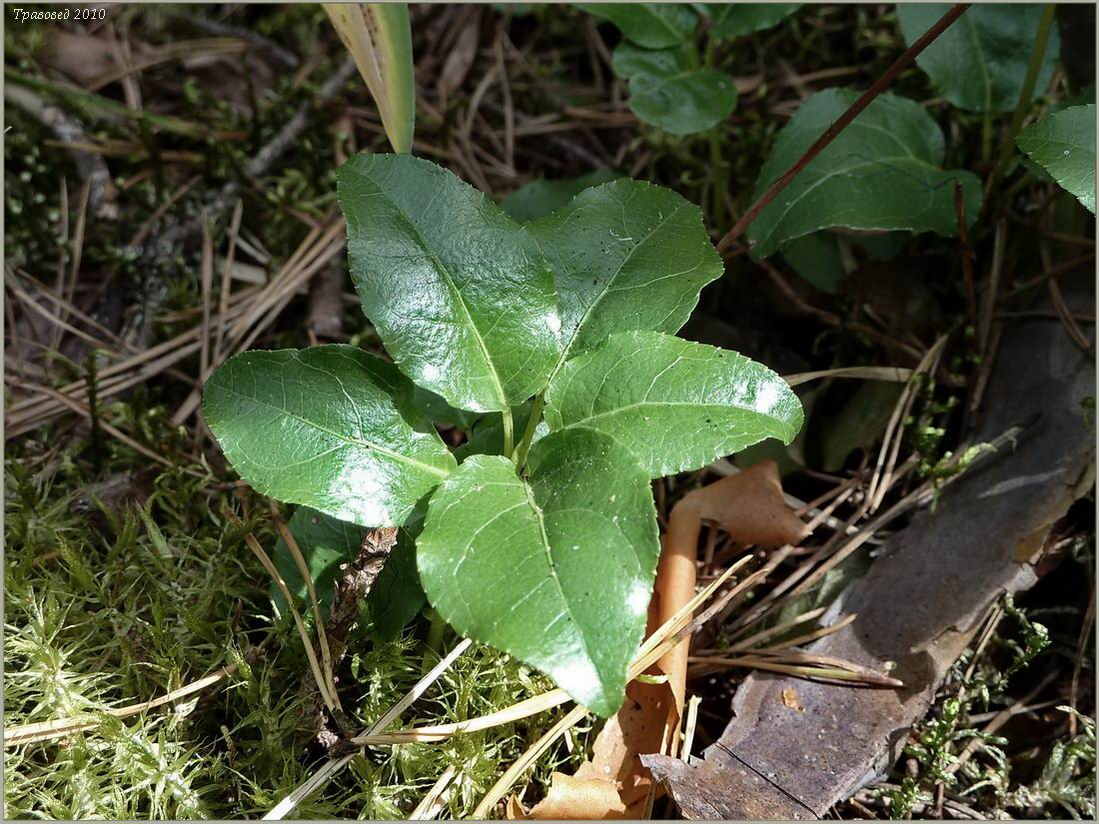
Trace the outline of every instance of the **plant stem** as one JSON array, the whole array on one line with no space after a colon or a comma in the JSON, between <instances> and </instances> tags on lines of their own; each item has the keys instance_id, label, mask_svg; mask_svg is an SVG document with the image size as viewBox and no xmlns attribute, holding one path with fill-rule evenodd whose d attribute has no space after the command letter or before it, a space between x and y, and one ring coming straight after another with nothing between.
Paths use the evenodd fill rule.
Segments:
<instances>
[{"instance_id":1,"label":"plant stem","mask_svg":"<svg viewBox=\"0 0 1099 824\"><path fill-rule=\"evenodd\" d=\"M708 138L710 155L711 211L712 227L718 232L723 231L725 226L725 191L728 185L728 168L721 155L721 140L720 123L708 130ZM702 63L707 68L714 68L717 40L712 37L708 37Z\"/></svg>"},{"instance_id":2,"label":"plant stem","mask_svg":"<svg viewBox=\"0 0 1099 824\"><path fill-rule=\"evenodd\" d=\"M436 663L435 659L440 656L447 624L435 609L430 609L430 623L425 644L428 650L423 658L421 671L425 674Z\"/></svg>"},{"instance_id":3,"label":"plant stem","mask_svg":"<svg viewBox=\"0 0 1099 824\"><path fill-rule=\"evenodd\" d=\"M524 465L537 425L541 417L544 406L544 393L537 395L532 406L531 414L522 438L515 452L514 456L516 464L520 468Z\"/></svg>"},{"instance_id":4,"label":"plant stem","mask_svg":"<svg viewBox=\"0 0 1099 824\"><path fill-rule=\"evenodd\" d=\"M914 61L916 57L966 11L971 3L961 3L956 5L904 52L898 60L861 96L848 109L804 154L801 158L782 175L744 214L717 245L717 251L723 255L729 251L736 240L748 227L766 206L770 204L815 157L829 144L879 95L886 89L901 71Z\"/></svg>"},{"instance_id":5,"label":"plant stem","mask_svg":"<svg viewBox=\"0 0 1099 824\"><path fill-rule=\"evenodd\" d=\"M1042 64L1054 18L1055 4L1050 3L1045 5L1027 71L1017 104L1010 123L1007 135L1002 147L999 159L989 179L985 192L984 207L990 202L990 196L1002 177L1004 172L1014 153L1016 137L1028 112L1039 72Z\"/></svg>"},{"instance_id":6,"label":"plant stem","mask_svg":"<svg viewBox=\"0 0 1099 824\"><path fill-rule=\"evenodd\" d=\"M514 426L512 414L510 407L502 411L503 435L503 454L507 456L511 456L513 450L514 434Z\"/></svg>"}]
</instances>

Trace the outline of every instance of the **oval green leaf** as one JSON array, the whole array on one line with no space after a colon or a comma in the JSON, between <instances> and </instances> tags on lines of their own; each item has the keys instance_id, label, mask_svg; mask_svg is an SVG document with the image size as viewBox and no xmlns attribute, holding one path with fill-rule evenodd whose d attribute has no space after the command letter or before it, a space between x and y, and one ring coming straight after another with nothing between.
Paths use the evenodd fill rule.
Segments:
<instances>
[{"instance_id":1,"label":"oval green leaf","mask_svg":"<svg viewBox=\"0 0 1099 824\"><path fill-rule=\"evenodd\" d=\"M799 9L802 4L770 3L708 3L698 5L711 20L710 33L713 37L728 38L745 35L764 30L776 25Z\"/></svg>"},{"instance_id":2,"label":"oval green leaf","mask_svg":"<svg viewBox=\"0 0 1099 824\"><path fill-rule=\"evenodd\" d=\"M603 431L628 448L651 478L701 468L715 460L771 437L789 445L803 424L801 402L782 378L766 367L734 352L657 333L633 332L611 335L601 346L566 363L547 390L545 418L551 432L581 427Z\"/></svg>"},{"instance_id":3,"label":"oval green leaf","mask_svg":"<svg viewBox=\"0 0 1099 824\"><path fill-rule=\"evenodd\" d=\"M962 187L968 224L973 224L981 206L981 186L977 176L965 171L945 171L940 168L946 153L942 133L933 119L918 103L886 93L879 96L802 171L757 217L747 231L754 257L765 258L795 239L823 228L843 227L858 230L887 230L930 231L949 236L957 234L954 185L956 180ZM829 89L809 97L779 134L774 147L761 171L754 197L758 198L781 177L859 96L853 89Z\"/></svg>"},{"instance_id":4,"label":"oval green leaf","mask_svg":"<svg viewBox=\"0 0 1099 824\"><path fill-rule=\"evenodd\" d=\"M578 177L554 180L546 179L535 180L521 187L508 196L501 204L502 209L517 221L526 222L542 218L563 207L574 197L586 189L621 178L622 174L606 168L598 169Z\"/></svg>"},{"instance_id":5,"label":"oval green leaf","mask_svg":"<svg viewBox=\"0 0 1099 824\"><path fill-rule=\"evenodd\" d=\"M648 183L626 179L587 189L550 217L530 223L530 229L541 245L555 274L561 322L562 348L559 364L573 355L598 344L614 331L647 330L675 333L683 326L697 302L701 288L723 274L723 263L713 247L699 208L674 192Z\"/></svg>"},{"instance_id":6,"label":"oval green leaf","mask_svg":"<svg viewBox=\"0 0 1099 824\"><path fill-rule=\"evenodd\" d=\"M649 4L617 3L581 3L576 5L589 13L612 22L630 41L647 48L663 48L684 42L691 36L697 26L698 16L688 5L672 3Z\"/></svg>"},{"instance_id":7,"label":"oval green leaf","mask_svg":"<svg viewBox=\"0 0 1099 824\"><path fill-rule=\"evenodd\" d=\"M1096 107L1092 104L1067 108L1032 124L1018 135L1016 142L1020 149L1049 173L1058 184L1076 197L1093 214L1096 210Z\"/></svg>"},{"instance_id":8,"label":"oval green leaf","mask_svg":"<svg viewBox=\"0 0 1099 824\"><path fill-rule=\"evenodd\" d=\"M430 602L459 633L503 650L546 673L579 702L603 717L611 716L623 702L627 668L643 636L659 551L655 512L648 478L625 448L606 435L590 430L576 429L547 436L530 449L528 481L518 477L514 463L500 456L472 456L432 494L424 527L417 544L417 560L422 583Z\"/></svg>"},{"instance_id":9,"label":"oval green leaf","mask_svg":"<svg viewBox=\"0 0 1099 824\"><path fill-rule=\"evenodd\" d=\"M559 323L551 273L532 237L487 197L437 165L408 155L357 155L338 170L339 198L348 225L348 250L351 274L366 313L396 363L415 383L443 397L454 408L475 411L499 411L522 402L543 389L557 357Z\"/></svg>"},{"instance_id":10,"label":"oval green leaf","mask_svg":"<svg viewBox=\"0 0 1099 824\"><path fill-rule=\"evenodd\" d=\"M613 65L615 74L629 81L629 108L643 121L676 135L694 134L711 128L728 116L735 107L737 97L734 79L726 73L710 69L692 67L687 46L657 50L639 48L630 43L622 43L614 50Z\"/></svg>"},{"instance_id":11,"label":"oval green leaf","mask_svg":"<svg viewBox=\"0 0 1099 824\"><path fill-rule=\"evenodd\" d=\"M917 64L930 78L943 97L958 107L977 112L1003 112L1015 110L1023 86L1042 13L1041 4L978 3L973 5L916 58ZM952 8L952 4L897 3L897 13L905 43L910 46ZM1049 86L1059 53L1059 38L1055 28L1051 31L1031 100L1036 98Z\"/></svg>"},{"instance_id":12,"label":"oval green leaf","mask_svg":"<svg viewBox=\"0 0 1099 824\"><path fill-rule=\"evenodd\" d=\"M203 409L205 419L233 467L256 491L280 500L309 506L333 517L367 526L395 526L403 524L417 502L455 468L456 462L439 437L411 403L412 385L392 365L349 345L325 345L302 350L250 351L231 358L210 377L204 390Z\"/></svg>"}]
</instances>

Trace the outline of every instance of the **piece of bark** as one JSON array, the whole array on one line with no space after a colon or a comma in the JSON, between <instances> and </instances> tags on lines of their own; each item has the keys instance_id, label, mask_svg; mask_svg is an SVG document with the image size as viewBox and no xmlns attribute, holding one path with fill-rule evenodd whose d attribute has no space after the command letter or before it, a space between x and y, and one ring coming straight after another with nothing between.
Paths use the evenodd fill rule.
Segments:
<instances>
[{"instance_id":1,"label":"piece of bark","mask_svg":"<svg viewBox=\"0 0 1099 824\"><path fill-rule=\"evenodd\" d=\"M341 566L342 575L336 582L334 597L325 628L333 670L337 668L345 652L350 631L358 616L360 604L365 600L397 541L398 529L394 527L370 529L364 535L359 553L353 562ZM328 748L335 746L341 739L325 725L324 703L312 672L307 670L303 676L300 689L304 697L301 712L308 737L315 737ZM336 718L337 724L343 726L344 719Z\"/></svg>"},{"instance_id":2,"label":"piece of bark","mask_svg":"<svg viewBox=\"0 0 1099 824\"><path fill-rule=\"evenodd\" d=\"M1013 427L1023 427L1016 446L986 457L943 491L935 509L924 512L889 539L865 578L853 583L829 611L858 614L852 625L813 644L811 651L838 657L881 671L893 662L892 674L907 685L900 690L862 689L761 674L750 675L735 694L732 719L718 742L706 751L704 762L688 766L659 755L642 761L668 786L687 818L786 818L824 815L830 807L879 776L898 756L912 724L926 714L948 669L966 648L988 607L1003 595L1029 588L1037 579L1031 563L1056 522L1094 482L1095 434L1085 421L1083 402L1095 394L1095 362L1071 340L1057 320L1038 318L1018 322L1004 334L983 406L985 413L975 441L991 441ZM788 688L795 688L804 712L792 712L782 699ZM1082 297L1094 303L1094 285Z\"/></svg>"}]
</instances>

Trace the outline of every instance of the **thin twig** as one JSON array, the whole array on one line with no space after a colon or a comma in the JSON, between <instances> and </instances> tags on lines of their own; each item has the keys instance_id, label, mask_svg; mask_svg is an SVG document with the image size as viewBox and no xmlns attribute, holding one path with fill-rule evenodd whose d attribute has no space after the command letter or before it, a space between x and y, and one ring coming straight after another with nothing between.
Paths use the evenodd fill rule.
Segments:
<instances>
[{"instance_id":1,"label":"thin twig","mask_svg":"<svg viewBox=\"0 0 1099 824\"><path fill-rule=\"evenodd\" d=\"M717 251L723 255L729 251L734 241L742 235L761 212L791 183L794 178L888 87L900 72L911 64L919 54L937 38L970 7L971 3L961 3L956 5L914 43L821 136L742 216L717 245Z\"/></svg>"}]
</instances>

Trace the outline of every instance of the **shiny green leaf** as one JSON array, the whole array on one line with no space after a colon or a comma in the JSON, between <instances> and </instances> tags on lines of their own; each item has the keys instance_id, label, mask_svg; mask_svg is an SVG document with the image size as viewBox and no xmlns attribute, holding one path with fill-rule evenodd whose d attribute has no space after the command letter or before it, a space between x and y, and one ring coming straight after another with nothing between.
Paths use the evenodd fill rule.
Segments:
<instances>
[{"instance_id":1,"label":"shiny green leaf","mask_svg":"<svg viewBox=\"0 0 1099 824\"><path fill-rule=\"evenodd\" d=\"M794 3L709 3L697 5L711 19L710 34L715 37L729 38L753 33L773 27L799 9L802 4Z\"/></svg>"},{"instance_id":2,"label":"shiny green leaf","mask_svg":"<svg viewBox=\"0 0 1099 824\"><path fill-rule=\"evenodd\" d=\"M204 417L231 464L255 490L280 500L306 505L339 519L369 526L402 525L418 501L454 469L456 462L439 437L411 404L412 386L392 365L349 345L325 345L302 350L250 351L231 358L210 377L204 391Z\"/></svg>"},{"instance_id":3,"label":"shiny green leaf","mask_svg":"<svg viewBox=\"0 0 1099 824\"><path fill-rule=\"evenodd\" d=\"M654 332L631 332L612 335L600 346L567 362L547 389L545 417L551 432L581 427L603 431L628 448L652 478L703 467L716 459L771 437L789 444L800 429L804 415L798 398L781 377L765 367L737 353Z\"/></svg>"},{"instance_id":4,"label":"shiny green leaf","mask_svg":"<svg viewBox=\"0 0 1099 824\"><path fill-rule=\"evenodd\" d=\"M1023 86L1042 14L1041 4L1016 4L978 3L973 5L916 58L917 64L930 78L943 97L960 108L978 112L1005 112L1014 110ZM952 4L897 3L897 13L905 43L910 46L952 8ZM1059 47L1058 35L1055 28L1050 35L1031 99L1036 99L1048 86L1056 64Z\"/></svg>"},{"instance_id":5,"label":"shiny green leaf","mask_svg":"<svg viewBox=\"0 0 1099 824\"><path fill-rule=\"evenodd\" d=\"M723 265L703 224L701 209L670 190L635 180L621 180L586 190L552 215L530 225L555 273L561 322L562 361L601 342L614 331L649 330L673 333L683 326L697 302L700 289L723 274Z\"/></svg>"},{"instance_id":6,"label":"shiny green leaf","mask_svg":"<svg viewBox=\"0 0 1099 824\"><path fill-rule=\"evenodd\" d=\"M504 211L516 220L526 222L545 217L567 204L569 200L588 188L622 178L621 174L609 169L599 169L574 178L552 180L540 179L524 185L507 197L501 204Z\"/></svg>"},{"instance_id":7,"label":"shiny green leaf","mask_svg":"<svg viewBox=\"0 0 1099 824\"><path fill-rule=\"evenodd\" d=\"M437 165L408 155L363 155L351 159L338 170L340 204L346 217L351 274L365 311L395 362L415 383L443 397L453 407L474 411L498 411L525 400L543 389L557 357L559 324L551 274L532 237L485 196Z\"/></svg>"},{"instance_id":8,"label":"shiny green leaf","mask_svg":"<svg viewBox=\"0 0 1099 824\"><path fill-rule=\"evenodd\" d=\"M610 437L591 430L576 429L547 436L530 449L528 480L518 477L515 465L502 456L472 456L434 492L417 546L417 563L428 600L460 634L502 649L546 673L579 702L604 718L614 713L623 701L627 668L643 635L659 551L655 512L648 478L627 450Z\"/></svg>"},{"instance_id":9,"label":"shiny green leaf","mask_svg":"<svg viewBox=\"0 0 1099 824\"><path fill-rule=\"evenodd\" d=\"M672 3L649 4L648 3L581 3L576 5L589 13L612 22L630 41L647 48L663 48L684 42L692 35L698 23L698 17L689 5Z\"/></svg>"},{"instance_id":10,"label":"shiny green leaf","mask_svg":"<svg viewBox=\"0 0 1099 824\"><path fill-rule=\"evenodd\" d=\"M733 111L737 98L734 79L724 72L692 66L688 46L656 50L640 48L630 43L622 43L614 50L613 67L616 75L629 80L629 108L643 121L676 135L687 135L707 130L723 120Z\"/></svg>"},{"instance_id":11,"label":"shiny green leaf","mask_svg":"<svg viewBox=\"0 0 1099 824\"><path fill-rule=\"evenodd\" d=\"M1096 210L1096 105L1080 105L1063 110L1034 123L1020 133L1015 141L1020 149L1049 173L1057 183L1080 200L1083 205L1094 214Z\"/></svg>"},{"instance_id":12,"label":"shiny green leaf","mask_svg":"<svg viewBox=\"0 0 1099 824\"><path fill-rule=\"evenodd\" d=\"M823 228L842 227L859 230L887 230L930 231L949 236L957 233L954 182L962 184L968 224L975 220L981 204L981 187L978 178L968 171L942 171L945 149L942 133L932 117L915 102L886 93L879 96L804 169L758 216L747 232L757 258L767 257L793 240ZM858 97L856 91L830 88L807 99L780 133L756 183L755 199L777 181Z\"/></svg>"}]
</instances>

